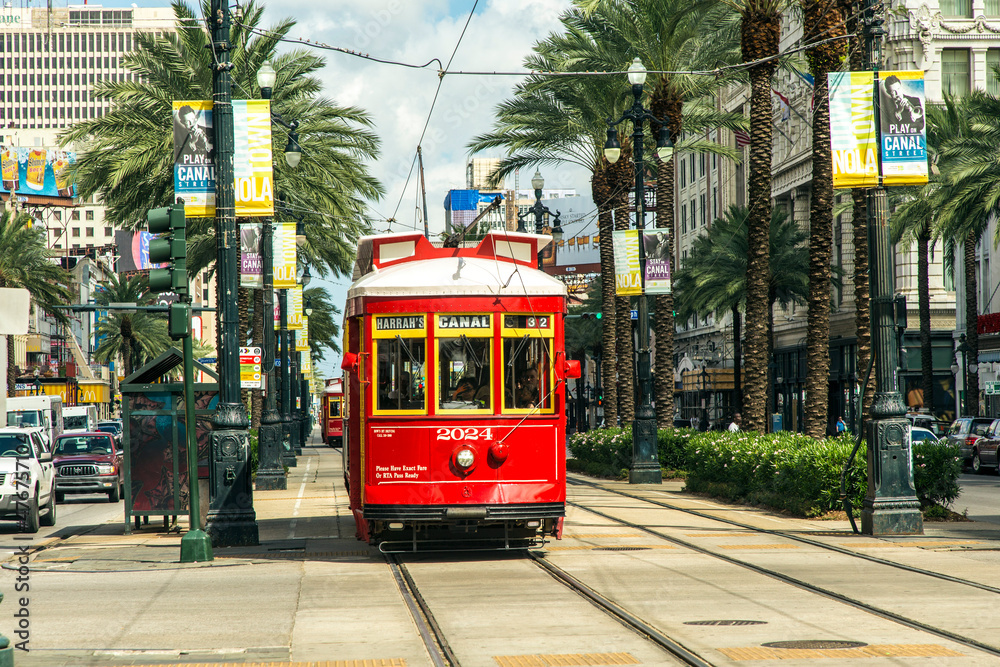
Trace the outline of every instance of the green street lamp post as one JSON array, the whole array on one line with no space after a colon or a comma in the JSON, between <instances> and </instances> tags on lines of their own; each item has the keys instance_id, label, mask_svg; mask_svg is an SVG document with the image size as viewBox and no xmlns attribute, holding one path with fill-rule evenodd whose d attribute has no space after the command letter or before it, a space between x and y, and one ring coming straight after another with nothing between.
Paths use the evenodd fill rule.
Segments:
<instances>
[{"instance_id":1,"label":"green street lamp post","mask_svg":"<svg viewBox=\"0 0 1000 667\"><path fill-rule=\"evenodd\" d=\"M282 462L289 467L297 467L297 461L295 452L291 445L291 413L290 406L291 402L289 356L289 331L287 327L287 289L281 289L279 293L279 314L280 406L282 437Z\"/></svg>"},{"instance_id":2,"label":"green street lamp post","mask_svg":"<svg viewBox=\"0 0 1000 667\"><path fill-rule=\"evenodd\" d=\"M267 216L264 222L261 244L262 252L262 271L263 311L265 315L264 338L264 369L266 380L265 403L259 430L259 464L255 487L259 490L287 490L287 481L283 464L282 420L277 408L278 388L274 360L276 348L273 323L269 320L274 311L273 294L273 216ZM284 153L286 164L294 169L301 159L301 151L297 143L293 124L284 123L278 114L272 113L272 120L289 129L289 137ZM277 75L268 61L258 70L257 79L262 98L270 99Z\"/></svg>"},{"instance_id":3,"label":"green street lamp post","mask_svg":"<svg viewBox=\"0 0 1000 667\"><path fill-rule=\"evenodd\" d=\"M556 210L555 214L541 203L544 180L537 168L531 182L535 196L535 203L524 213L518 215L518 225L515 231L521 233L526 233L525 218L529 214L533 214L535 222L534 234L543 234L544 228L544 214L554 215L554 220L552 225L551 234L554 244L559 242L562 238L564 233L560 223L560 212ZM543 270L543 258L540 250L537 256L537 266L538 270Z\"/></svg>"},{"instance_id":4,"label":"green street lamp post","mask_svg":"<svg viewBox=\"0 0 1000 667\"><path fill-rule=\"evenodd\" d=\"M289 353L291 404L291 443L297 456L302 455L305 442L303 436L304 395L301 391L300 382L301 378L297 340L298 333L294 330L290 332L291 338ZM311 281L311 274L307 264L298 280L303 289L308 286ZM300 220L296 238L298 246L304 245L305 239L302 223Z\"/></svg>"},{"instance_id":5,"label":"green street lamp post","mask_svg":"<svg viewBox=\"0 0 1000 667\"><path fill-rule=\"evenodd\" d=\"M210 503L206 529L215 547L257 545L259 541L250 477L250 457L247 413L240 399L240 382L238 324L238 262L239 238L235 215L234 146L233 108L231 99L230 24L229 4L223 0L212 0L210 17L213 57L213 99L214 161L216 182L215 223L217 243L216 275L219 319L217 349L219 376L219 403L213 419L210 468Z\"/></svg>"},{"instance_id":6,"label":"green street lamp post","mask_svg":"<svg viewBox=\"0 0 1000 667\"><path fill-rule=\"evenodd\" d=\"M649 346L650 323L645 288L645 251L641 233L644 229L645 205L643 151L643 123L648 120L658 122L661 126L657 144L657 156L664 161L669 158L672 148L666 121L658 119L642 107L641 101L646 74L641 62L637 57L630 66L628 76L634 99L632 107L624 112L617 121L608 120L608 138L604 149L605 157L613 164L619 159L621 152L616 126L626 120L632 121L633 129L632 135L635 187L636 228L639 232L639 257L640 275L643 281L643 291L638 300L639 347L638 356L638 381L640 393L640 404L636 412L633 424L633 454L629 474L629 483L662 483L657 451L655 414L652 404L651 356Z\"/></svg>"},{"instance_id":7,"label":"green street lamp post","mask_svg":"<svg viewBox=\"0 0 1000 667\"><path fill-rule=\"evenodd\" d=\"M311 419L310 402L309 383L301 369L302 369L301 352L297 353L301 377L300 385L301 407L301 417L302 415L300 441L304 446L308 441L311 430ZM307 318L312 315L311 299L304 299L303 304L303 313Z\"/></svg>"},{"instance_id":8,"label":"green street lamp post","mask_svg":"<svg viewBox=\"0 0 1000 667\"><path fill-rule=\"evenodd\" d=\"M862 533L869 535L923 534L922 519L913 481L912 454L908 424L904 417L906 410L898 385L897 368L899 359L894 301L894 281L888 210L880 163L879 186L867 190L868 225L871 248L870 286L872 311L872 340L876 374L876 389L872 410L872 420L867 424L868 487L862 510ZM881 63L881 40L885 33L882 0L864 0L861 19L864 26L867 67L875 72L873 91L874 97L874 126L880 146L879 70Z\"/></svg>"},{"instance_id":9,"label":"green street lamp post","mask_svg":"<svg viewBox=\"0 0 1000 667\"><path fill-rule=\"evenodd\" d=\"M959 336L959 343L957 350L961 355L961 366L963 394L962 411L961 415L970 416L979 416L972 413L971 406L971 390L969 384L970 376L978 371L978 364L974 362L970 363L968 355L974 351L967 341L967 337L964 333Z\"/></svg>"}]
</instances>

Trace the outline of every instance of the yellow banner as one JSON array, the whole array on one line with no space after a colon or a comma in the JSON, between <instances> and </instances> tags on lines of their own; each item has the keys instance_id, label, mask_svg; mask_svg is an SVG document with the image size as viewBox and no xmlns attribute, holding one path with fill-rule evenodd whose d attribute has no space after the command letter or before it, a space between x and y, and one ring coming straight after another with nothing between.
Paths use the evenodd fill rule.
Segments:
<instances>
[{"instance_id":1,"label":"yellow banner","mask_svg":"<svg viewBox=\"0 0 1000 667\"><path fill-rule=\"evenodd\" d=\"M296 351L307 351L310 349L308 327L308 317L302 316L302 326L296 337Z\"/></svg>"},{"instance_id":2,"label":"yellow banner","mask_svg":"<svg viewBox=\"0 0 1000 667\"><path fill-rule=\"evenodd\" d=\"M828 75L831 143L833 166L833 188L874 187L878 185L879 168L873 99L874 87L874 72L833 72Z\"/></svg>"},{"instance_id":3,"label":"yellow banner","mask_svg":"<svg viewBox=\"0 0 1000 667\"><path fill-rule=\"evenodd\" d=\"M235 202L237 216L273 216L273 165L270 106L270 100L233 100L234 150Z\"/></svg>"},{"instance_id":4,"label":"yellow banner","mask_svg":"<svg viewBox=\"0 0 1000 667\"><path fill-rule=\"evenodd\" d=\"M612 241L614 254L616 291L616 296L642 295L642 278L640 270L638 230L620 230L613 232Z\"/></svg>"},{"instance_id":5,"label":"yellow banner","mask_svg":"<svg viewBox=\"0 0 1000 667\"><path fill-rule=\"evenodd\" d=\"M303 289L301 285L296 285L288 290L287 307L287 328L290 330L298 330L302 329L303 323L303 296L302 291Z\"/></svg>"},{"instance_id":6,"label":"yellow banner","mask_svg":"<svg viewBox=\"0 0 1000 667\"><path fill-rule=\"evenodd\" d=\"M273 235L273 284L275 289L288 289L296 286L297 280L296 272L297 268L297 249L295 239L296 223L287 223L283 222L274 224Z\"/></svg>"}]
</instances>

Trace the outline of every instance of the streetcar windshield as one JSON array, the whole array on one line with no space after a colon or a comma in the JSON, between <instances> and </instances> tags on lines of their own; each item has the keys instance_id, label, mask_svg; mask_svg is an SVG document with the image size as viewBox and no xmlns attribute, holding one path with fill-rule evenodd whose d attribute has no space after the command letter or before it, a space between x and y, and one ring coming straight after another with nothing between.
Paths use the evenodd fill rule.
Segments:
<instances>
[{"instance_id":1,"label":"streetcar windshield","mask_svg":"<svg viewBox=\"0 0 1000 667\"><path fill-rule=\"evenodd\" d=\"M425 340L421 338L397 338L381 339L376 342L378 363L377 372L377 410L425 410Z\"/></svg>"},{"instance_id":2,"label":"streetcar windshield","mask_svg":"<svg viewBox=\"0 0 1000 667\"><path fill-rule=\"evenodd\" d=\"M336 418L341 416L341 402L340 398L329 398L329 418Z\"/></svg>"}]
</instances>

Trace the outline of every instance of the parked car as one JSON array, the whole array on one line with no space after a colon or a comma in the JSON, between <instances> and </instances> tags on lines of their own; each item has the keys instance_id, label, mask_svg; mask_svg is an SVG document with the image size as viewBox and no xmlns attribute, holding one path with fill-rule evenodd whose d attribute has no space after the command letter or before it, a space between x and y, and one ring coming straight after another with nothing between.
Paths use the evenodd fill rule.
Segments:
<instances>
[{"instance_id":1,"label":"parked car","mask_svg":"<svg viewBox=\"0 0 1000 667\"><path fill-rule=\"evenodd\" d=\"M913 443L922 441L937 442L939 441L938 437L929 429L917 426L911 426L911 441Z\"/></svg>"},{"instance_id":2,"label":"parked car","mask_svg":"<svg viewBox=\"0 0 1000 667\"><path fill-rule=\"evenodd\" d=\"M91 493L106 493L111 503L118 503L124 491L124 475L123 452L112 433L99 432L64 434L57 439L55 450L55 462L56 472L55 495L57 502L64 502L66 494Z\"/></svg>"},{"instance_id":3,"label":"parked car","mask_svg":"<svg viewBox=\"0 0 1000 667\"><path fill-rule=\"evenodd\" d=\"M1000 447L1000 418L991 421L984 434L974 442L972 452L971 467L974 472L981 473L984 468L992 468L1000 472L1000 456L998 456L998 447Z\"/></svg>"},{"instance_id":4,"label":"parked car","mask_svg":"<svg viewBox=\"0 0 1000 667\"><path fill-rule=\"evenodd\" d=\"M944 436L949 426L947 422L938 421L933 415L922 413L906 413L905 418L914 426L921 427L932 431L936 438L940 438Z\"/></svg>"},{"instance_id":5,"label":"parked car","mask_svg":"<svg viewBox=\"0 0 1000 667\"><path fill-rule=\"evenodd\" d=\"M953 422L947 433L946 438L949 443L957 448L958 454L963 460L966 465L974 465L973 461L976 450L976 442L986 434L994 420L987 417L960 417Z\"/></svg>"},{"instance_id":6,"label":"parked car","mask_svg":"<svg viewBox=\"0 0 1000 667\"><path fill-rule=\"evenodd\" d=\"M37 428L0 427L0 518L17 520L22 532L37 533L41 525L54 527L56 520L56 511L53 458L42 430Z\"/></svg>"}]
</instances>

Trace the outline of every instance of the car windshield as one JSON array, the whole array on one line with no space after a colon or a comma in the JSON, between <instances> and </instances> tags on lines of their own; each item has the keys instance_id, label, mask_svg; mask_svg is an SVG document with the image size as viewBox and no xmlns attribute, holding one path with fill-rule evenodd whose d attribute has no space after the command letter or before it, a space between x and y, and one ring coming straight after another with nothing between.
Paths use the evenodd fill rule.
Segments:
<instances>
[{"instance_id":1,"label":"car windshield","mask_svg":"<svg viewBox=\"0 0 1000 667\"><path fill-rule=\"evenodd\" d=\"M99 436L91 436L87 437L82 436L78 437L62 437L57 440L55 451L55 455L68 456L86 454L107 454L111 453L111 445L107 437Z\"/></svg>"},{"instance_id":2,"label":"car windshield","mask_svg":"<svg viewBox=\"0 0 1000 667\"><path fill-rule=\"evenodd\" d=\"M31 452L31 448L28 434L17 433L7 434L0 434L0 457L13 457L26 458L30 456Z\"/></svg>"},{"instance_id":3,"label":"car windshield","mask_svg":"<svg viewBox=\"0 0 1000 667\"><path fill-rule=\"evenodd\" d=\"M15 411L7 413L7 426L27 427L40 425L40 412L36 411Z\"/></svg>"}]
</instances>

